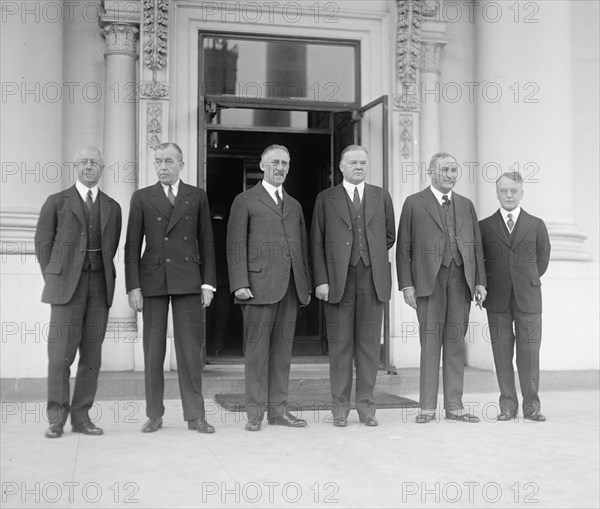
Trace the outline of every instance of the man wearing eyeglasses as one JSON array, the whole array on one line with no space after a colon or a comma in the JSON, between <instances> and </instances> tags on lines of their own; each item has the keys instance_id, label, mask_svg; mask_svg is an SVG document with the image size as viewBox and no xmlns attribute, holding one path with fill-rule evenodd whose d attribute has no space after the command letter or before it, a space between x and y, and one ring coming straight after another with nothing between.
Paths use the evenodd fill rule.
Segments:
<instances>
[{"instance_id":1,"label":"man wearing eyeglasses","mask_svg":"<svg viewBox=\"0 0 600 509\"><path fill-rule=\"evenodd\" d=\"M404 203L400 219L396 257L399 287L403 294L405 302L417 312L421 348L420 367L420 412L415 419L418 424L434 421L437 405L440 357L443 349L443 383L445 416L447 420L474 423L480 419L465 410L462 402L465 352L464 339L467 329L471 301L473 297L480 308L486 296L486 280L479 227L474 207L470 200L452 191L459 177L459 168L455 158L447 153L437 153L432 158L427 172L431 180L431 186L408 197Z\"/></svg>"},{"instance_id":2,"label":"man wearing eyeglasses","mask_svg":"<svg viewBox=\"0 0 600 509\"><path fill-rule=\"evenodd\" d=\"M49 197L42 208L36 230L35 239L36 254L42 270L45 284L42 297L43 302L51 304L51 319L48 338L48 400L47 413L50 426L45 433L46 438L58 438L62 436L67 418L71 415L72 431L89 435L103 435L103 430L92 423L88 413L94 402L101 362L101 352L110 308L113 299L116 275L113 259L116 253L121 231L121 209L118 203L98 189L98 184L105 164L100 150L92 146L82 146L75 154L77 181L74 186ZM69 382L70 368L79 350L79 360L72 400L70 396Z\"/></svg>"},{"instance_id":3,"label":"man wearing eyeglasses","mask_svg":"<svg viewBox=\"0 0 600 509\"><path fill-rule=\"evenodd\" d=\"M202 372L204 364L204 309L211 304L216 284L215 257L209 203L204 190L184 183L178 177L184 166L182 150L175 143L163 143L155 149L154 164L158 180L157 184L138 190L132 195L125 248L126 285L130 307L143 315L144 328L143 332L146 408L148 419L141 429L146 433L156 432L162 427L164 384L163 367L166 349L167 322L169 303L173 312L173 328L179 383L184 417L189 429L204 433L213 433L215 428L206 421L202 386ZM145 240L145 248L142 256L141 251Z\"/></svg>"},{"instance_id":4,"label":"man wearing eyeglasses","mask_svg":"<svg viewBox=\"0 0 600 509\"><path fill-rule=\"evenodd\" d=\"M310 273L308 263L308 245L304 216L300 203L282 189L290 167L290 156L286 146L270 145L261 154L260 168L264 175L262 181L236 197L231 207L227 235L227 250L230 287L235 296L235 302L242 305L244 328L247 431L259 431L266 411L269 424L303 428L308 423L288 412L288 384L298 304L307 306L310 301Z\"/></svg>"}]
</instances>

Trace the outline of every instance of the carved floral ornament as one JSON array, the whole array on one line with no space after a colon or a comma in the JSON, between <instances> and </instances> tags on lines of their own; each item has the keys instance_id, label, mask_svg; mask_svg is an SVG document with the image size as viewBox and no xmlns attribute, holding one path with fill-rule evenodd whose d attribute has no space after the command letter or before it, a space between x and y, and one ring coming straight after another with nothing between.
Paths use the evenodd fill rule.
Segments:
<instances>
[{"instance_id":1,"label":"carved floral ornament","mask_svg":"<svg viewBox=\"0 0 600 509\"><path fill-rule=\"evenodd\" d=\"M423 18L423 0L398 0L396 77L401 89L401 93L394 96L394 107L398 109L415 111L420 108L416 97L404 92L415 89L418 83L420 62L421 29Z\"/></svg>"},{"instance_id":2,"label":"carved floral ornament","mask_svg":"<svg viewBox=\"0 0 600 509\"><path fill-rule=\"evenodd\" d=\"M143 0L144 54L144 64L155 73L156 71L161 69L166 66L168 29L168 4L167 0Z\"/></svg>"}]
</instances>

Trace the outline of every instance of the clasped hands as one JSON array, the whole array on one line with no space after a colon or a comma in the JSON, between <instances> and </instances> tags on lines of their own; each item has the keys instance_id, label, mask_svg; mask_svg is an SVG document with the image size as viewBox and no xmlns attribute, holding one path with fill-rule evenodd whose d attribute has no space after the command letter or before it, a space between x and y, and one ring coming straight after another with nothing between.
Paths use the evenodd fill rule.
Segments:
<instances>
[{"instance_id":1,"label":"clasped hands","mask_svg":"<svg viewBox=\"0 0 600 509\"><path fill-rule=\"evenodd\" d=\"M128 294L128 301L129 305L134 311L139 312L143 311L143 297L141 289L137 288L132 290ZM207 308L211 304L214 294L213 290L206 288L201 288L202 302L202 307Z\"/></svg>"}]
</instances>

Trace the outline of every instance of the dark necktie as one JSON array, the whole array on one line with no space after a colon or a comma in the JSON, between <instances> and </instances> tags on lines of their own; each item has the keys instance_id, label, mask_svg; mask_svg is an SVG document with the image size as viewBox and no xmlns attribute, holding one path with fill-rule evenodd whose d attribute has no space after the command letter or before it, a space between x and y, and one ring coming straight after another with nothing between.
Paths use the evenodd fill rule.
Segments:
<instances>
[{"instance_id":1,"label":"dark necktie","mask_svg":"<svg viewBox=\"0 0 600 509\"><path fill-rule=\"evenodd\" d=\"M278 190L275 191L275 195L277 202L277 204L282 211L283 209L283 202L281 197L278 192Z\"/></svg>"},{"instance_id":2,"label":"dark necktie","mask_svg":"<svg viewBox=\"0 0 600 509\"><path fill-rule=\"evenodd\" d=\"M90 188L87 193L85 202L88 209L91 213L93 207L93 203L92 192Z\"/></svg>"},{"instance_id":3,"label":"dark necktie","mask_svg":"<svg viewBox=\"0 0 600 509\"><path fill-rule=\"evenodd\" d=\"M445 193L442 197L442 204L445 208L449 207L451 202L446 194Z\"/></svg>"},{"instance_id":4,"label":"dark necktie","mask_svg":"<svg viewBox=\"0 0 600 509\"><path fill-rule=\"evenodd\" d=\"M172 207L176 206L175 205L175 200L176 198L173 192L172 186L169 186L168 193L168 198L170 202Z\"/></svg>"},{"instance_id":5,"label":"dark necktie","mask_svg":"<svg viewBox=\"0 0 600 509\"><path fill-rule=\"evenodd\" d=\"M355 209L358 210L360 206L360 198L359 194L358 189L356 186L354 190L353 200L353 204Z\"/></svg>"},{"instance_id":6,"label":"dark necktie","mask_svg":"<svg viewBox=\"0 0 600 509\"><path fill-rule=\"evenodd\" d=\"M508 217L507 224L509 232L512 233L512 232L514 225L513 216L510 212L507 216Z\"/></svg>"}]
</instances>

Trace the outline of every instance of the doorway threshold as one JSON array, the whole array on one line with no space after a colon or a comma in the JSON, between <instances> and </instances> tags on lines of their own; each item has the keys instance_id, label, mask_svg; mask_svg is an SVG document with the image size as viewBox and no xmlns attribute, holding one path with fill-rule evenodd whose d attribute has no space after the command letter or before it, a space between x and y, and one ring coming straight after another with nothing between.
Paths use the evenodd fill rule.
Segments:
<instances>
[{"instance_id":1,"label":"doorway threshold","mask_svg":"<svg viewBox=\"0 0 600 509\"><path fill-rule=\"evenodd\" d=\"M206 365L214 366L225 365L244 365L244 357L242 356L230 355L232 356L207 356ZM293 365L322 364L329 364L329 359L327 355L320 355L318 356L293 356L291 360L292 364Z\"/></svg>"}]
</instances>

